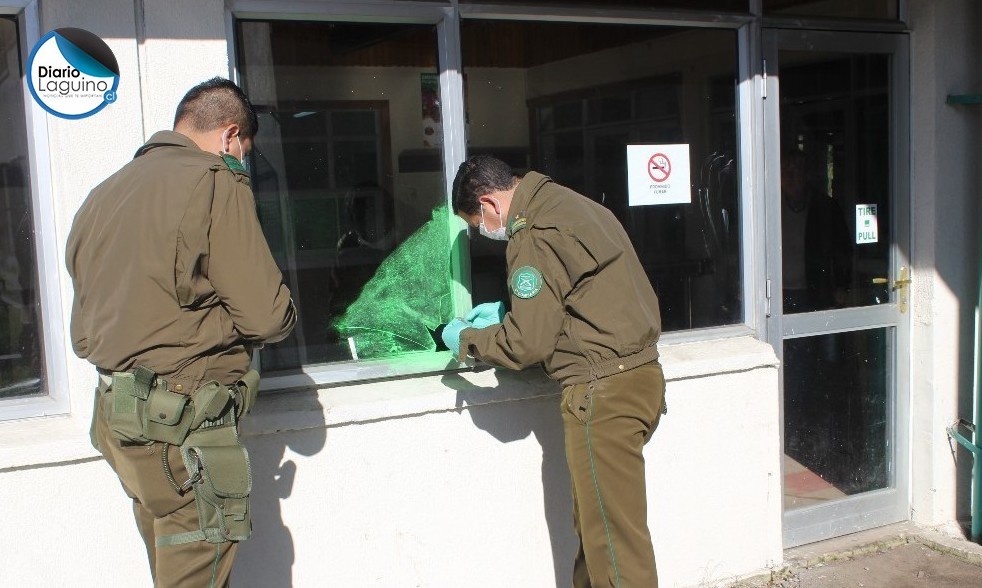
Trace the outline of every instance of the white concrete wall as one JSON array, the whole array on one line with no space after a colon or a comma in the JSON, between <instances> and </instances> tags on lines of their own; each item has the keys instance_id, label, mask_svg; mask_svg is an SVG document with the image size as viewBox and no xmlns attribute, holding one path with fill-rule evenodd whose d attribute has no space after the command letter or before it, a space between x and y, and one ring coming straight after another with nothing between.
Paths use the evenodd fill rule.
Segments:
<instances>
[{"instance_id":1,"label":"white concrete wall","mask_svg":"<svg viewBox=\"0 0 982 588\"><path fill-rule=\"evenodd\" d=\"M487 369L412 379L264 396L245 427L254 470L254 537L243 545L233 574L238 587L307 586L458 588L568 586L576 547L556 385L536 370L518 373ZM770 347L750 337L663 347L669 412L646 449L651 528L663 587L703 586L781 562L779 426L775 359ZM102 587L111 568L114 586L149 586L145 555L125 497L105 462L92 457L47 465L3 468L13 457L0 451L0 516L6 533L0 533L0 587Z\"/></svg>"},{"instance_id":2,"label":"white concrete wall","mask_svg":"<svg viewBox=\"0 0 982 588\"><path fill-rule=\"evenodd\" d=\"M146 0L132 3L138 7L136 33L139 44L140 90L142 98L144 136L148 137L158 130L172 128L176 105L190 87L214 76L229 77L230 71L228 57L229 45L226 39L224 0Z\"/></svg>"},{"instance_id":3,"label":"white concrete wall","mask_svg":"<svg viewBox=\"0 0 982 588\"><path fill-rule=\"evenodd\" d=\"M910 1L912 97L912 231L913 235L912 414L912 518L920 523L939 524L969 517L972 457L965 450L952 448L945 429L959 417L972 419L974 317L978 279L979 202L982 194L979 172L981 106L948 106L945 101L948 94L979 94L982 90L979 61L982 12L978 3L971 0Z\"/></svg>"},{"instance_id":4,"label":"white concrete wall","mask_svg":"<svg viewBox=\"0 0 982 588\"><path fill-rule=\"evenodd\" d=\"M117 101L91 117L70 121L46 114L49 150L51 154L51 193L41 195L54 202L58 267L44 268L50 272L58 272L56 281L60 283L64 324L48 324L49 331L63 334L68 357L46 359L65 362L70 390L76 391L91 388L91 365L73 356L67 327L71 311L72 287L63 264L65 244L75 212L89 191L133 157L136 150L156 130L172 128L173 116L177 101L194 84L216 75L229 75L223 1L217 0L183 2L183 18L178 22L172 11L175 3L159 1L135 3L131 0L99 0L83 3L65 1L45 2L40 6L40 35L56 28L69 26L86 29L101 37L111 48L119 64L121 75ZM87 430L86 417L78 418L90 410L91 399L87 394L71 394L71 418L59 423L46 423L41 429ZM68 459L85 452L85 448L60 444L59 449ZM142 33L137 30L137 21L142 29L161 37L141 44ZM175 26L185 20L188 32L183 35ZM135 11L135 4L144 7L142 14Z\"/></svg>"}]
</instances>

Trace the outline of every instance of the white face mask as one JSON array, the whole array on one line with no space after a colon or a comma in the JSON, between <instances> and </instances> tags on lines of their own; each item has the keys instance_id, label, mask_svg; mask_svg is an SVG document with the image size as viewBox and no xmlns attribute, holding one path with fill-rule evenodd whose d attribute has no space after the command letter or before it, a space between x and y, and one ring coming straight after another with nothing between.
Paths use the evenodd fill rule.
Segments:
<instances>
[{"instance_id":1,"label":"white face mask","mask_svg":"<svg viewBox=\"0 0 982 588\"><path fill-rule=\"evenodd\" d=\"M500 227L493 231L489 231L486 227L484 218L483 205L481 208L481 221L479 225L479 233L483 236L492 240L503 241L507 241L508 237L506 229L502 218L500 212L498 214ZM497 204L500 208L500 203Z\"/></svg>"},{"instance_id":2,"label":"white face mask","mask_svg":"<svg viewBox=\"0 0 982 588\"><path fill-rule=\"evenodd\" d=\"M239 148L240 154L243 156L240 158L240 162L245 170L247 174L250 173L250 169L249 162L245 157L244 151L238 134L237 133L236 138Z\"/></svg>"}]
</instances>

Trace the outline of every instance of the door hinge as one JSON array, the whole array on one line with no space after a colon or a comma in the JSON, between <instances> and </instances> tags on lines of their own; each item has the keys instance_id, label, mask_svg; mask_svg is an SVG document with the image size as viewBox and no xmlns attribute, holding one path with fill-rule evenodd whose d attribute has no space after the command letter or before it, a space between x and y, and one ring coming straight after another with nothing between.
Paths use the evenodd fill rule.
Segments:
<instances>
[{"instance_id":1,"label":"door hinge","mask_svg":"<svg viewBox=\"0 0 982 588\"><path fill-rule=\"evenodd\" d=\"M765 284L765 316L769 318L771 315L771 285L772 283L770 279L766 279Z\"/></svg>"},{"instance_id":2,"label":"door hinge","mask_svg":"<svg viewBox=\"0 0 982 588\"><path fill-rule=\"evenodd\" d=\"M762 99L767 99L767 62L764 58L762 65L762 89L761 93L762 95Z\"/></svg>"}]
</instances>

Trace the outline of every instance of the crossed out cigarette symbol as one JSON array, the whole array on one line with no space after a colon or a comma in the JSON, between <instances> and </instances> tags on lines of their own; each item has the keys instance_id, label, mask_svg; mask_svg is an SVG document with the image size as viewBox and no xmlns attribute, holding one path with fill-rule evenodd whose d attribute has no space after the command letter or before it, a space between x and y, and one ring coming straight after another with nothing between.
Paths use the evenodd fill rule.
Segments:
<instances>
[{"instance_id":1,"label":"crossed out cigarette symbol","mask_svg":"<svg viewBox=\"0 0 982 588\"><path fill-rule=\"evenodd\" d=\"M664 153L657 153L652 155L648 162L648 174L655 182L663 182L667 180L671 172L671 164L669 159Z\"/></svg>"}]
</instances>

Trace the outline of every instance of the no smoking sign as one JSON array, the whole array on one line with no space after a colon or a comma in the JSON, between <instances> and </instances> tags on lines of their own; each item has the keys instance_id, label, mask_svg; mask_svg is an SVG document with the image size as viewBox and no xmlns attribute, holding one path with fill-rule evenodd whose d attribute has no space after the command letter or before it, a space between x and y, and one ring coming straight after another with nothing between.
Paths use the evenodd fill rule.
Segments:
<instances>
[{"instance_id":1,"label":"no smoking sign","mask_svg":"<svg viewBox=\"0 0 982 588\"><path fill-rule=\"evenodd\" d=\"M629 201L630 206L691 203L689 144L668 144L666 145L627 145L627 158Z\"/></svg>"},{"instance_id":2,"label":"no smoking sign","mask_svg":"<svg viewBox=\"0 0 982 588\"><path fill-rule=\"evenodd\" d=\"M668 157L662 153L657 153L651 156L648 163L648 173L652 180L656 182L665 182L671 174L671 163Z\"/></svg>"}]
</instances>

